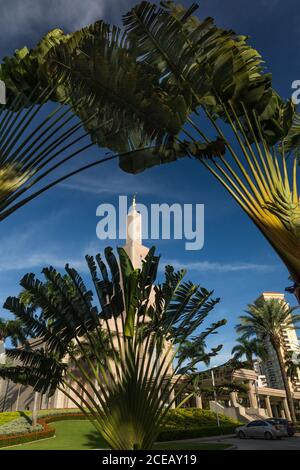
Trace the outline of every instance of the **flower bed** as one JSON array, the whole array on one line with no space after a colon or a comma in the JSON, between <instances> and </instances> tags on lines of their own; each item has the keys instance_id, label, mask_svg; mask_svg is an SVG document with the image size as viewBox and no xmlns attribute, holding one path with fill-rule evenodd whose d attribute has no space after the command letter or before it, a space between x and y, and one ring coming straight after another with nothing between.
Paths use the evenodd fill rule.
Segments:
<instances>
[{"instance_id":1,"label":"flower bed","mask_svg":"<svg viewBox=\"0 0 300 470\"><path fill-rule=\"evenodd\" d=\"M5 447L21 444L51 437L55 436L55 429L51 427L47 424L46 420L38 420L38 423L44 427L41 430L20 435L4 435L0 436L0 448Z\"/></svg>"},{"instance_id":2,"label":"flower bed","mask_svg":"<svg viewBox=\"0 0 300 470\"><path fill-rule=\"evenodd\" d=\"M31 419L27 417L22 417L15 419L6 423L6 424L0 426L0 436L5 435L16 435L29 433L38 431L42 430L42 425L38 424L34 426L32 426L31 421Z\"/></svg>"}]
</instances>

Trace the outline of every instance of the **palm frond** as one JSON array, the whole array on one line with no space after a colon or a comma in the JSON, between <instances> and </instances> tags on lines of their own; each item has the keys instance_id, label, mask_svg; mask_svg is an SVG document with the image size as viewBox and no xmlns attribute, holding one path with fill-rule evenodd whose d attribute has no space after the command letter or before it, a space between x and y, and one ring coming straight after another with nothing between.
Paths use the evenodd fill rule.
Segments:
<instances>
[{"instance_id":1,"label":"palm frond","mask_svg":"<svg viewBox=\"0 0 300 470\"><path fill-rule=\"evenodd\" d=\"M300 138L300 115L297 113L294 114L292 124L287 134L283 140L281 144L281 148L284 149L285 152L289 153L293 152L295 156L298 160L299 162Z\"/></svg>"},{"instance_id":2,"label":"palm frond","mask_svg":"<svg viewBox=\"0 0 300 470\"><path fill-rule=\"evenodd\" d=\"M129 39L133 42L133 47L140 59L146 64L159 69L161 74L161 85L174 94L174 90L182 95L193 112L200 106L208 107L213 114L227 120L222 107L218 104L221 97L222 102L231 101L240 117L244 115L244 110L239 103L244 102L247 109L255 110L259 116L269 142L275 143L284 135L286 122L278 120L290 106L282 101L279 96L271 87L271 75L264 74L262 57L257 51L247 44L247 37L236 35L232 30L224 30L217 27L211 17L201 21L192 14L197 10L198 5L194 4L188 9L170 2L162 2L162 7L143 1L124 16L124 23Z\"/></svg>"},{"instance_id":3,"label":"palm frond","mask_svg":"<svg viewBox=\"0 0 300 470\"><path fill-rule=\"evenodd\" d=\"M45 113L45 104L51 92L49 88L33 99L36 89L28 96L18 95L8 107L2 108L0 118L0 220L4 219L16 210L59 182L65 180L74 173L78 172L84 168L79 166L72 172L66 172L62 175L59 170L77 158L93 145L83 128L84 124L77 119L73 108L65 101L49 110ZM89 165L100 164L98 160ZM50 179L52 174L56 175L56 179Z\"/></svg>"}]
</instances>

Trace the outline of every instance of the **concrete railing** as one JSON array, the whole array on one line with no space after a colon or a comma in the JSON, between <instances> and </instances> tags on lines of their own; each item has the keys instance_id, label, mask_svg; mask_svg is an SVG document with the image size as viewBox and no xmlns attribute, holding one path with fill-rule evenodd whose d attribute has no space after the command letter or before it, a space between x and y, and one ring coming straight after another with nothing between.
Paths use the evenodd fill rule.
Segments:
<instances>
[{"instance_id":1,"label":"concrete railing","mask_svg":"<svg viewBox=\"0 0 300 470\"><path fill-rule=\"evenodd\" d=\"M240 405L233 406L229 407L225 407L214 401L209 402L211 412L212 411L221 414L229 418L246 423L252 421L256 419L265 419L267 416L264 409L246 408Z\"/></svg>"}]
</instances>

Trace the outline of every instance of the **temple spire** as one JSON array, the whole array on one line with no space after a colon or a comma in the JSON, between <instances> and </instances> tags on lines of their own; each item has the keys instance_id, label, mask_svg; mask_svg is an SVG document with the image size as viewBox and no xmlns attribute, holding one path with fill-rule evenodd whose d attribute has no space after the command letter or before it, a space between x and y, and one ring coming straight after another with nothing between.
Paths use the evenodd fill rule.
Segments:
<instances>
[{"instance_id":1,"label":"temple spire","mask_svg":"<svg viewBox=\"0 0 300 470\"><path fill-rule=\"evenodd\" d=\"M130 212L128 213L127 220L127 236L126 245L130 245L134 244L141 245L142 241L142 219L141 215L137 210L136 199L136 195L134 195L132 204Z\"/></svg>"},{"instance_id":2,"label":"temple spire","mask_svg":"<svg viewBox=\"0 0 300 470\"><path fill-rule=\"evenodd\" d=\"M136 196L134 194L131 209L127 216L127 234L126 241L125 250L129 256L135 268L139 268L141 264L141 260L148 254L149 249L142 245L142 218L141 213L137 211Z\"/></svg>"}]
</instances>

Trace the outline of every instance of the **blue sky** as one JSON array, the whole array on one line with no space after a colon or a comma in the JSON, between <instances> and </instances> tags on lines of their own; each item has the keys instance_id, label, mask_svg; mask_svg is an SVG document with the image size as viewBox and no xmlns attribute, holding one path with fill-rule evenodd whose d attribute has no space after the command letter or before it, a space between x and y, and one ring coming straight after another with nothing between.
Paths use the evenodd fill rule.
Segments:
<instances>
[{"instance_id":1,"label":"blue sky","mask_svg":"<svg viewBox=\"0 0 300 470\"><path fill-rule=\"evenodd\" d=\"M234 326L247 304L251 302L263 291L282 291L289 284L287 271L269 245L236 204L206 170L196 162L185 159L170 165L152 169L138 176L132 176L121 172L114 161L77 176L40 197L1 223L0 238L0 306L8 295L19 293L18 282L27 271L40 273L42 267L51 265L61 269L67 261L85 275L84 255L99 252L108 244L115 246L116 242L102 242L96 238L96 209L99 204L105 202L117 203L119 194L131 196L137 192L138 201L148 205L152 203L200 203L205 205L205 245L201 251L184 251L184 241L154 241L158 251L162 256L162 263L173 262L188 269L188 278L210 289L215 289L215 297L221 297L221 302L212 315L211 320L226 318L229 322L209 344L213 345L223 343L223 350L214 363L224 362L231 351L235 337ZM219 26L230 27L239 33L251 35L251 43L261 52L273 74L274 87L286 98L290 97L292 80L300 79L298 43L300 39L299 23L300 9L297 0L252 0L251 5L246 0L202 0L200 4L199 13L200 17L213 16ZM39 1L25 0L11 0L0 5L1 56L13 54L14 49L24 45L33 46L42 35L54 27L60 27L67 32L101 18L120 23L121 14L134 5L136 1L66 0ZM100 158L104 151L94 148L88 155L89 159ZM6 311L0 309L0 316L7 316ZM288 299L294 304L293 296Z\"/></svg>"}]
</instances>

